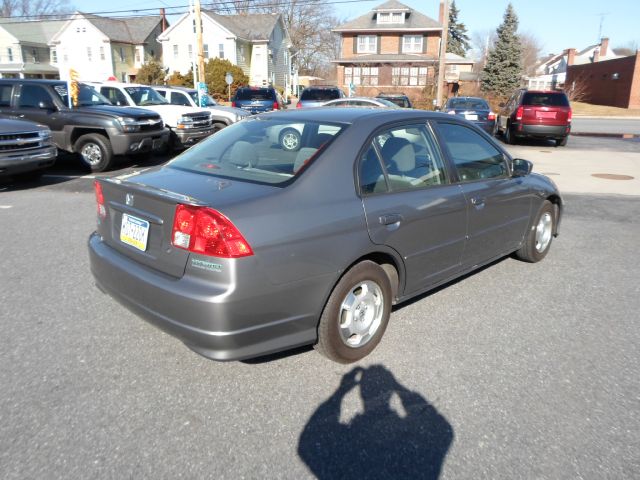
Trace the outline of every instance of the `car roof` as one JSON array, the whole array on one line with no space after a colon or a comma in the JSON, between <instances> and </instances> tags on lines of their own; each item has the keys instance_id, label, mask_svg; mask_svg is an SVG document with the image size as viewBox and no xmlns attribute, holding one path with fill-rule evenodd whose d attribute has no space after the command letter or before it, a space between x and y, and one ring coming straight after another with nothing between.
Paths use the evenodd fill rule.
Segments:
<instances>
[{"instance_id":1,"label":"car roof","mask_svg":"<svg viewBox=\"0 0 640 480\"><path fill-rule=\"evenodd\" d=\"M481 97L465 96L459 96L455 97L452 97L447 100L451 100L460 99L467 100L481 100L486 102L486 100L485 99Z\"/></svg>"},{"instance_id":2,"label":"car roof","mask_svg":"<svg viewBox=\"0 0 640 480\"><path fill-rule=\"evenodd\" d=\"M353 123L362 119L369 121L373 121L380 124L389 122L416 119L444 119L451 120L451 115L424 110L379 108L346 107L337 109L321 107L304 109L288 110L258 114L253 118L276 118L283 121L342 123Z\"/></svg>"},{"instance_id":3,"label":"car roof","mask_svg":"<svg viewBox=\"0 0 640 480\"><path fill-rule=\"evenodd\" d=\"M37 84L56 85L62 84L67 82L62 80L50 79L31 79L9 78L2 78L0 81L10 83L8 82L15 83L33 83ZM81 81L80 83L86 83Z\"/></svg>"},{"instance_id":4,"label":"car roof","mask_svg":"<svg viewBox=\"0 0 640 480\"><path fill-rule=\"evenodd\" d=\"M192 92L197 91L196 89L187 87L180 86L162 85L153 85L152 88L156 89L175 90L185 92Z\"/></svg>"}]
</instances>

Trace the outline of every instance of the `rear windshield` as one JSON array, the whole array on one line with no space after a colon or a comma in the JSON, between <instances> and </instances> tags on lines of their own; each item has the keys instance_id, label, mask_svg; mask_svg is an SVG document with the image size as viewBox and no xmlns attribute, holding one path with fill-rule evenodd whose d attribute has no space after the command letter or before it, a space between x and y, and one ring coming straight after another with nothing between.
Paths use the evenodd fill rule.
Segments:
<instances>
[{"instance_id":1,"label":"rear windshield","mask_svg":"<svg viewBox=\"0 0 640 480\"><path fill-rule=\"evenodd\" d=\"M339 89L306 89L302 92L300 100L313 101L323 101L332 100L336 99L341 98Z\"/></svg>"},{"instance_id":2,"label":"rear windshield","mask_svg":"<svg viewBox=\"0 0 640 480\"><path fill-rule=\"evenodd\" d=\"M236 94L236 100L255 100L270 101L274 100L274 92L269 89L239 89Z\"/></svg>"},{"instance_id":3,"label":"rear windshield","mask_svg":"<svg viewBox=\"0 0 640 480\"><path fill-rule=\"evenodd\" d=\"M344 125L313 122L292 123L280 120L254 118L230 126L192 147L169 163L168 167L224 178L273 185L285 186L304 169L305 165L314 160L319 154L345 127Z\"/></svg>"},{"instance_id":4,"label":"rear windshield","mask_svg":"<svg viewBox=\"0 0 640 480\"><path fill-rule=\"evenodd\" d=\"M406 98L402 97L377 97L379 98L383 98L386 100L391 102L396 105L400 107L406 108L410 108L410 104L408 100Z\"/></svg>"},{"instance_id":5,"label":"rear windshield","mask_svg":"<svg viewBox=\"0 0 640 480\"><path fill-rule=\"evenodd\" d=\"M481 110L489 110L488 104L484 100L480 99L456 98L448 100L447 104L447 108L458 109Z\"/></svg>"},{"instance_id":6,"label":"rear windshield","mask_svg":"<svg viewBox=\"0 0 640 480\"><path fill-rule=\"evenodd\" d=\"M569 107L569 101L564 93L550 93L530 92L526 92L523 97L522 104L532 106L554 106Z\"/></svg>"}]
</instances>

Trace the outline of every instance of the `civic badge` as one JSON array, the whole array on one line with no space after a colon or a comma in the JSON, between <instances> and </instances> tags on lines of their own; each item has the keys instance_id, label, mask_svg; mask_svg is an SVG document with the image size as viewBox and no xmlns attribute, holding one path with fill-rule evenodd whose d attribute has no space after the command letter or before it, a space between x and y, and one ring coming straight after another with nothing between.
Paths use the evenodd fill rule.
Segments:
<instances>
[{"instance_id":1,"label":"civic badge","mask_svg":"<svg viewBox=\"0 0 640 480\"><path fill-rule=\"evenodd\" d=\"M134 204L134 195L129 193L127 193L125 198L125 202L127 206L133 206Z\"/></svg>"}]
</instances>

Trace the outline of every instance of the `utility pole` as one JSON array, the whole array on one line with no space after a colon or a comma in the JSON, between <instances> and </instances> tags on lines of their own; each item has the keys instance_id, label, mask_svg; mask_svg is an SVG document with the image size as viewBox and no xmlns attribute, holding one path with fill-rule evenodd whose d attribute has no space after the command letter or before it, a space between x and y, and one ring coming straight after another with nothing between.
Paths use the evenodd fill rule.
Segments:
<instances>
[{"instance_id":1,"label":"utility pole","mask_svg":"<svg viewBox=\"0 0 640 480\"><path fill-rule=\"evenodd\" d=\"M199 83L205 83L204 60L204 52L203 43L202 26L201 5L200 0L195 0L195 24L196 34L197 56L197 78Z\"/></svg>"},{"instance_id":2,"label":"utility pole","mask_svg":"<svg viewBox=\"0 0 640 480\"><path fill-rule=\"evenodd\" d=\"M438 73L436 101L436 107L441 108L442 104L443 90L443 86L445 78L446 60L446 51L448 35L449 15L449 4L448 0L441 0L441 6L444 2L443 11L443 28L440 47L440 53Z\"/></svg>"}]
</instances>

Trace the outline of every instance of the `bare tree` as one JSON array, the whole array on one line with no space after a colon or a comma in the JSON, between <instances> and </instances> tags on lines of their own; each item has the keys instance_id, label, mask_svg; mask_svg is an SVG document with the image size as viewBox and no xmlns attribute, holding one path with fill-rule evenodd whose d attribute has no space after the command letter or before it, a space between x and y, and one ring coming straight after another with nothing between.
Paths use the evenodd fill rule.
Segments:
<instances>
[{"instance_id":1,"label":"bare tree","mask_svg":"<svg viewBox=\"0 0 640 480\"><path fill-rule=\"evenodd\" d=\"M640 44L636 41L630 41L613 49L613 52L618 55L625 56L635 55L638 49L640 51Z\"/></svg>"},{"instance_id":2,"label":"bare tree","mask_svg":"<svg viewBox=\"0 0 640 480\"><path fill-rule=\"evenodd\" d=\"M587 100L590 96L591 92L588 79L585 74L580 74L572 80L570 84L565 84L564 90L570 102L583 102Z\"/></svg>"},{"instance_id":3,"label":"bare tree","mask_svg":"<svg viewBox=\"0 0 640 480\"><path fill-rule=\"evenodd\" d=\"M68 12L72 9L67 0L1 0L0 5L0 16L5 17L28 17L24 19L35 19L44 17L61 15Z\"/></svg>"},{"instance_id":4,"label":"bare tree","mask_svg":"<svg viewBox=\"0 0 640 480\"><path fill-rule=\"evenodd\" d=\"M526 32L519 34L522 49L522 58L524 74L528 76L535 74L535 70L543 47L541 40L534 34L530 32Z\"/></svg>"},{"instance_id":5,"label":"bare tree","mask_svg":"<svg viewBox=\"0 0 640 480\"><path fill-rule=\"evenodd\" d=\"M476 31L472 33L471 41L473 46L472 53L472 58L476 61L475 66L475 70L483 70L488 54L494 47L497 37L496 31L487 29L488 30Z\"/></svg>"}]
</instances>

